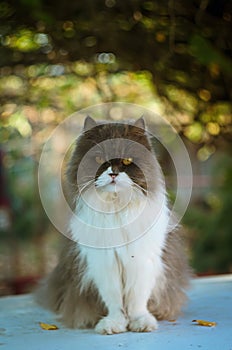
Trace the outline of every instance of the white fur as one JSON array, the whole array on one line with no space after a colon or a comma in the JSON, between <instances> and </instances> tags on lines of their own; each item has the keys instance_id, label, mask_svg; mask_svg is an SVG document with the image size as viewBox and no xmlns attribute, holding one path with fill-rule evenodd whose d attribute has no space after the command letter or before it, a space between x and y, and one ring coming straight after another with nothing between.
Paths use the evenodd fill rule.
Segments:
<instances>
[{"instance_id":1,"label":"white fur","mask_svg":"<svg viewBox=\"0 0 232 350\"><path fill-rule=\"evenodd\" d=\"M157 328L157 320L147 311L147 303L153 289L159 287L159 282L162 278L164 268L161 257L162 248L164 247L168 223L168 211L162 182L155 196L147 196L135 187L129 177L124 173L120 173L116 179L116 185L110 183L109 169L100 176L96 184L97 191L91 188L85 192L85 196L78 198L76 209L76 215L72 218L70 226L73 238L82 243L90 242L91 247L84 245L79 245L82 257L87 263L87 271L82 281L82 288L85 289L92 281L97 288L100 295L108 310L108 315L97 324L96 332L110 334L126 331L127 327L133 331L150 331ZM89 235L94 237L88 239ZM110 190L114 187L114 191Z\"/></svg>"}]
</instances>

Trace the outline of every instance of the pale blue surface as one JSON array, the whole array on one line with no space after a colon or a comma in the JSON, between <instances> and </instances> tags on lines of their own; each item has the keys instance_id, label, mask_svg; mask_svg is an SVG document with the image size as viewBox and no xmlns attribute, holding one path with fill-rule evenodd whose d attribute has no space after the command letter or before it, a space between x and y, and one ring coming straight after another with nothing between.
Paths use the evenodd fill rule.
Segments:
<instances>
[{"instance_id":1,"label":"pale blue surface","mask_svg":"<svg viewBox=\"0 0 232 350\"><path fill-rule=\"evenodd\" d=\"M0 298L0 350L41 350L45 349L54 350L71 350L78 349L83 350L98 349L117 349L168 350L185 350L189 349L206 350L232 350L232 275L222 277L198 279L193 281L189 296L190 300L182 316L174 323L166 322L160 322L158 330L151 333L127 333L109 336L96 335L93 330L79 331L81 330L70 330L63 327L56 321L54 315L42 309L35 305L31 297L27 295L15 297L8 297ZM212 328L198 326L190 322L194 319L203 319L217 322L217 326ZM38 322L54 323L61 327L58 331L48 331L42 330L39 326Z\"/></svg>"}]
</instances>

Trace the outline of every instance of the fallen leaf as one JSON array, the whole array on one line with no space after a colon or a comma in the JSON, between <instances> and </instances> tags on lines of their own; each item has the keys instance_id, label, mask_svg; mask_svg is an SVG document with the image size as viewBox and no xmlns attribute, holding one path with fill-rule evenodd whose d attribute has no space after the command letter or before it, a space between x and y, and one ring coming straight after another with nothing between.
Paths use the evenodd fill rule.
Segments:
<instances>
[{"instance_id":1,"label":"fallen leaf","mask_svg":"<svg viewBox=\"0 0 232 350\"><path fill-rule=\"evenodd\" d=\"M194 320L191 322L196 322L198 325L203 326L212 327L216 326L216 322L201 320Z\"/></svg>"},{"instance_id":2,"label":"fallen leaf","mask_svg":"<svg viewBox=\"0 0 232 350\"><path fill-rule=\"evenodd\" d=\"M57 326L53 324L49 324L41 322L39 324L42 329L47 330L57 330L58 328Z\"/></svg>"}]
</instances>

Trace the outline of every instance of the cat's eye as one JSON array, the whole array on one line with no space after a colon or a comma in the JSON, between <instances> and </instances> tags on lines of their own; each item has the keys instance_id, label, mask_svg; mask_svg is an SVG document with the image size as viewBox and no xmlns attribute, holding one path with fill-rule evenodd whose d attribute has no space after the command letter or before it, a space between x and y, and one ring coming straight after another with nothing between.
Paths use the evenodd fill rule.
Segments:
<instances>
[{"instance_id":1,"label":"cat's eye","mask_svg":"<svg viewBox=\"0 0 232 350\"><path fill-rule=\"evenodd\" d=\"M130 165L133 161L133 159L131 158L124 158L123 160L122 158L122 163L125 165Z\"/></svg>"},{"instance_id":2,"label":"cat's eye","mask_svg":"<svg viewBox=\"0 0 232 350\"><path fill-rule=\"evenodd\" d=\"M105 159L104 158L100 156L96 156L95 158L96 162L100 165L104 163L105 161Z\"/></svg>"}]
</instances>

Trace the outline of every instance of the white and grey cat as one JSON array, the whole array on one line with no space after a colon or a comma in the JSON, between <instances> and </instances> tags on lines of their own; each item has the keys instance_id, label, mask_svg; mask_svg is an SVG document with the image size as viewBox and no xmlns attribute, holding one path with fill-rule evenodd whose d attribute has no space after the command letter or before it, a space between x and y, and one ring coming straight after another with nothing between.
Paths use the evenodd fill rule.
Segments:
<instances>
[{"instance_id":1,"label":"white and grey cat","mask_svg":"<svg viewBox=\"0 0 232 350\"><path fill-rule=\"evenodd\" d=\"M143 117L133 123L97 123L90 117L86 117L83 132L78 139L68 166L66 186L68 191L67 199L74 214L70 221L70 239L66 240L57 266L41 287L38 294L43 305L60 314L65 325L74 328L94 327L99 334L111 334L129 331L139 332L148 332L158 328L157 319L174 319L179 313L182 305L186 298L185 292L189 279L189 269L180 236L177 230L169 232L169 214L164 183L162 179L161 172L145 129Z\"/></svg>"}]
</instances>

